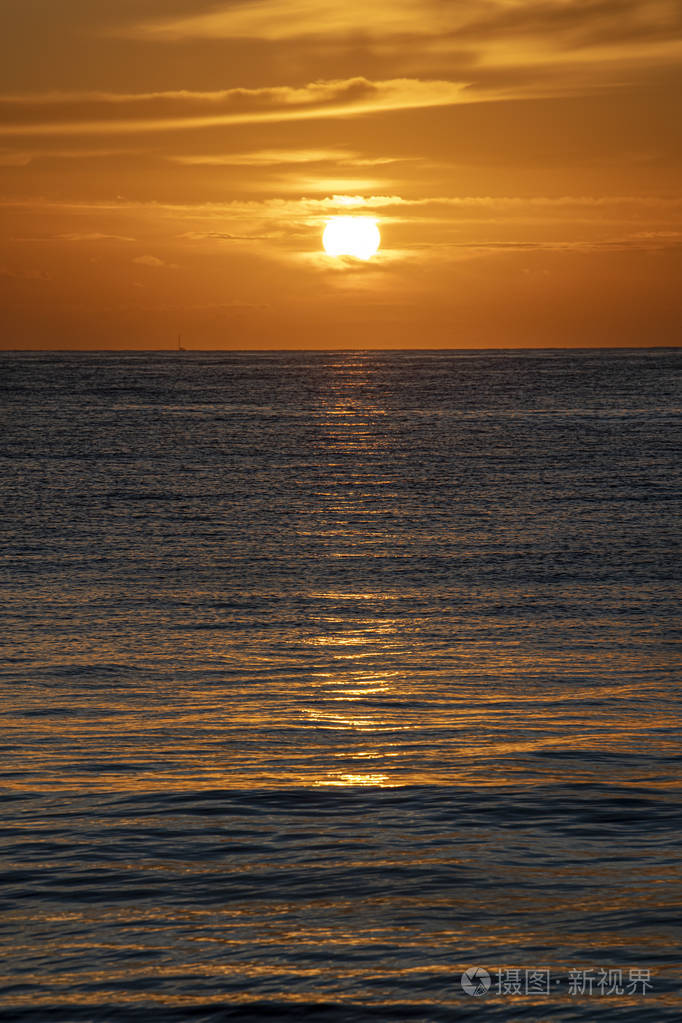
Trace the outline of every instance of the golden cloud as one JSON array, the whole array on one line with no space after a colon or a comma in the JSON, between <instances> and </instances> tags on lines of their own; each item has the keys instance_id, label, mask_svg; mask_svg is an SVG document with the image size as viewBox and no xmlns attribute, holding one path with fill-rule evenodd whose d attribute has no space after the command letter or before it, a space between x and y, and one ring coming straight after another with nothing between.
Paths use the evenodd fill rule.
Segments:
<instances>
[{"instance_id":1,"label":"golden cloud","mask_svg":"<svg viewBox=\"0 0 682 1023\"><path fill-rule=\"evenodd\" d=\"M265 122L292 121L366 114L382 111L441 106L471 101L466 84L441 80L396 79L375 82L361 77L351 79L315 82L301 88L282 87L251 89L239 88L217 92L173 92L138 94L63 94L0 98L1 134L6 136L19 135L139 133Z\"/></svg>"}]
</instances>

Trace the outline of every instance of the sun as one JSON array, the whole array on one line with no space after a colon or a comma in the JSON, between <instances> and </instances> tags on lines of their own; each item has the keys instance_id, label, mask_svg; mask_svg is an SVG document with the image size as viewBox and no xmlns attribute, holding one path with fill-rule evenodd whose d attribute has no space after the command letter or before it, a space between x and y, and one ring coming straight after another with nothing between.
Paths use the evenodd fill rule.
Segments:
<instances>
[{"instance_id":1,"label":"sun","mask_svg":"<svg viewBox=\"0 0 682 1023\"><path fill-rule=\"evenodd\" d=\"M331 256L348 256L363 260L369 260L378 250L381 239L379 230L375 220L364 217L341 216L333 218L328 221L324 230L322 241L326 253Z\"/></svg>"}]
</instances>

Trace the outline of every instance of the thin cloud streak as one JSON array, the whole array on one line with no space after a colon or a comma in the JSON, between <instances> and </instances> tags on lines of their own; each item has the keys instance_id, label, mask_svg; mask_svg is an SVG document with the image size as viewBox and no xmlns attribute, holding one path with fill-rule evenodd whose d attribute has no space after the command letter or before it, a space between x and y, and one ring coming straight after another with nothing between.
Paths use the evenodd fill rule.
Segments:
<instances>
[{"instance_id":1,"label":"thin cloud streak","mask_svg":"<svg viewBox=\"0 0 682 1023\"><path fill-rule=\"evenodd\" d=\"M0 134L7 136L138 133L171 131L239 124L296 121L369 114L377 112L442 106L476 101L466 83L397 79L375 82L359 77L340 81L312 83L301 90L283 87L251 90L237 89L211 94L195 93L142 94L138 96L113 95L92 100L85 93L76 104L72 97L39 97L31 106L28 97L17 99L5 96L0 103L6 121L0 128ZM98 119L79 119L92 105L97 105ZM36 117L36 109L42 112L44 120L21 122L21 118ZM116 116L122 107L126 108L127 117ZM6 123L11 116L18 118L16 123ZM216 106L224 108L214 113Z\"/></svg>"},{"instance_id":2,"label":"thin cloud streak","mask_svg":"<svg viewBox=\"0 0 682 1023\"><path fill-rule=\"evenodd\" d=\"M337 161L344 161L351 162L352 158L345 150L339 150L310 149L306 150L261 150L250 152L205 155L171 156L167 159L184 166L261 166L266 167L275 165L319 163Z\"/></svg>"},{"instance_id":3,"label":"thin cloud streak","mask_svg":"<svg viewBox=\"0 0 682 1023\"><path fill-rule=\"evenodd\" d=\"M165 269L181 269L178 265L173 263L169 263L153 255L145 254L133 258L132 263L152 268Z\"/></svg>"},{"instance_id":4,"label":"thin cloud streak","mask_svg":"<svg viewBox=\"0 0 682 1023\"><path fill-rule=\"evenodd\" d=\"M77 233L76 232L62 234L56 237L62 240L73 242L110 241L114 241L126 243L132 243L136 241L134 237L95 232Z\"/></svg>"},{"instance_id":5,"label":"thin cloud streak","mask_svg":"<svg viewBox=\"0 0 682 1023\"><path fill-rule=\"evenodd\" d=\"M469 252L472 256L499 251L658 251L678 248L682 224L682 197L632 196L465 196L405 197L398 195L338 195L319 198L307 196L181 204L122 200L114 202L45 200L30 202L5 201L0 208L28 210L42 224L52 225L70 217L84 218L98 230L61 232L25 241L57 240L119 246L136 236L141 245L163 246L163 252L176 260L181 251L219 251L244 245L259 258L289 261L318 249L321 231L331 215L360 213L375 216L385 234L382 253L394 263L406 258L412 262ZM150 268L177 267L176 263L144 251L132 261ZM132 230L129 236L115 231L124 223Z\"/></svg>"},{"instance_id":6,"label":"thin cloud streak","mask_svg":"<svg viewBox=\"0 0 682 1023\"><path fill-rule=\"evenodd\" d=\"M243 1L189 16L163 17L123 27L119 30L121 35L158 41L175 42L182 39L257 38L275 41L310 36L344 35L360 32L367 36L389 33L416 33L420 35L453 27L452 13L430 0L367 0L359 7L344 0L289 0L285 5L279 0L262 0L256 3Z\"/></svg>"},{"instance_id":7,"label":"thin cloud streak","mask_svg":"<svg viewBox=\"0 0 682 1023\"><path fill-rule=\"evenodd\" d=\"M417 160L417 157L364 157L360 154L341 149L282 149L280 150L263 150L218 154L173 155L166 158L170 161L185 166L246 166L263 167L306 164L341 162L345 165L358 166L376 166Z\"/></svg>"},{"instance_id":8,"label":"thin cloud streak","mask_svg":"<svg viewBox=\"0 0 682 1023\"><path fill-rule=\"evenodd\" d=\"M238 0L196 13L195 3L191 14L162 16L118 28L122 36L171 43L183 40L259 39L277 42L306 38L345 38L351 34L362 39L424 46L426 40L440 38L488 46L498 40L544 39L546 47L576 49L603 44L613 47L681 37L682 13L676 0L582 0L578 3L561 0L471 0L466 4L444 4L435 0L365 0L360 6L342 0L265 0Z\"/></svg>"},{"instance_id":9,"label":"thin cloud streak","mask_svg":"<svg viewBox=\"0 0 682 1023\"><path fill-rule=\"evenodd\" d=\"M549 79L561 74L564 90L571 88L584 92L606 80L623 85L622 73L633 76L641 70L676 64L682 56L682 9L676 0L530 0L473 0L466 4L449 4L431 0L367 0L360 6L342 0L258 0L239 1L202 12L159 17L121 28L122 36L162 44L225 40L299 46L314 50L322 47L364 45L370 53L390 54L397 67L413 68L412 57L417 50L421 62L419 73L424 75L447 59L455 77L474 75L474 85L483 88L490 74L522 71L532 77L534 69Z\"/></svg>"},{"instance_id":10,"label":"thin cloud streak","mask_svg":"<svg viewBox=\"0 0 682 1023\"><path fill-rule=\"evenodd\" d=\"M167 213L201 217L214 217L218 214L240 212L253 213L260 212L283 216L294 211L323 212L364 208L366 211L391 207L406 208L432 206L520 208L527 207L539 208L637 206L664 211L682 210L682 196L615 195L592 196L568 195L552 197L544 196L443 196L416 198L407 198L397 195L332 195L321 198L302 196L298 198L270 198L263 200L232 200L225 202L191 203L169 203L123 199L108 201L95 200L23 199L0 199L0 208L12 208L83 212L132 212Z\"/></svg>"}]
</instances>

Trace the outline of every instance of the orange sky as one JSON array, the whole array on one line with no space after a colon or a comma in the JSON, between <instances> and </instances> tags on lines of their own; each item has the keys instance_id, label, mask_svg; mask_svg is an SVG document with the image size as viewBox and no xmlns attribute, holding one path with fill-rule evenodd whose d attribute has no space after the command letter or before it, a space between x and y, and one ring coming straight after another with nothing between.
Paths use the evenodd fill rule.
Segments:
<instances>
[{"instance_id":1,"label":"orange sky","mask_svg":"<svg viewBox=\"0 0 682 1023\"><path fill-rule=\"evenodd\" d=\"M161 348L174 346L179 331L187 348L619 346L679 344L682 317L682 5L676 0L292 0L115 0L3 0L0 9L0 345L5 348ZM330 216L356 213L376 218L382 234L382 250L368 262L331 258L321 251L321 232Z\"/></svg>"}]
</instances>

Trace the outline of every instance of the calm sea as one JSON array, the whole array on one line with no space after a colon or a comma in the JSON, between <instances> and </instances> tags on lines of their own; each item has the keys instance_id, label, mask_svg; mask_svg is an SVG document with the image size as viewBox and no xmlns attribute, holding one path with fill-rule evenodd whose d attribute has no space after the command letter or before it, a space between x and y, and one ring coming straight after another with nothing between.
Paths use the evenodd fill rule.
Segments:
<instances>
[{"instance_id":1,"label":"calm sea","mask_svg":"<svg viewBox=\"0 0 682 1023\"><path fill-rule=\"evenodd\" d=\"M678 1021L682 1016L680 953L682 845L679 655L679 542L681 351L630 351L5 354L1 356L2 618L2 1019L25 1023L260 1020L401 1023L405 1021Z\"/></svg>"}]
</instances>

